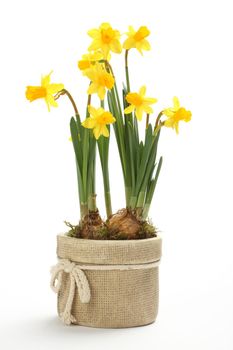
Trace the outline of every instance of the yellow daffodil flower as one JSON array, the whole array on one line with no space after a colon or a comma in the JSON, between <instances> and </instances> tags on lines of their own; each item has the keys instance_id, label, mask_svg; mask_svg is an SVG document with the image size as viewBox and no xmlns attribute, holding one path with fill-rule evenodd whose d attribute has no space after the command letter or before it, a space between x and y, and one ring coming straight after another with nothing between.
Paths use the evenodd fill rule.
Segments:
<instances>
[{"instance_id":1,"label":"yellow daffodil flower","mask_svg":"<svg viewBox=\"0 0 233 350\"><path fill-rule=\"evenodd\" d=\"M54 98L55 94L65 88L63 84L58 84L50 83L50 77L52 73L52 70L48 75L42 76L41 81L41 86L27 86L25 95L27 99L31 102L37 99L43 98L45 101L47 105L49 112L50 110L50 106L57 107L58 105Z\"/></svg>"},{"instance_id":2,"label":"yellow daffodil flower","mask_svg":"<svg viewBox=\"0 0 233 350\"><path fill-rule=\"evenodd\" d=\"M142 86L139 91L139 93L131 93L131 92L126 95L126 101L130 104L124 111L125 114L129 114L133 112L135 109L135 114L137 119L141 122L143 113L144 111L147 115L153 113L153 109L149 106L152 104L156 103L158 99L153 98L145 97L146 91L146 87Z\"/></svg>"},{"instance_id":3,"label":"yellow daffodil flower","mask_svg":"<svg viewBox=\"0 0 233 350\"><path fill-rule=\"evenodd\" d=\"M109 137L109 131L106 125L108 125L114 123L116 119L113 116L109 111L106 111L101 107L97 109L89 105L88 108L90 115L82 124L85 128L92 129L93 129L93 133L96 139L98 140L101 135L106 136L104 137Z\"/></svg>"},{"instance_id":4,"label":"yellow daffodil flower","mask_svg":"<svg viewBox=\"0 0 233 350\"><path fill-rule=\"evenodd\" d=\"M109 23L102 23L98 29L93 29L89 31L88 30L88 34L93 40L92 44L89 47L89 51L95 51L100 49L104 55L104 59L107 59L108 57L109 52L111 51L115 53L121 53L122 49L122 47L120 41L119 42L120 37L120 33L118 30L114 30Z\"/></svg>"},{"instance_id":5,"label":"yellow daffodil flower","mask_svg":"<svg viewBox=\"0 0 233 350\"><path fill-rule=\"evenodd\" d=\"M95 64L97 62L103 59L103 53L101 51L97 51L95 52L86 54L82 56L82 59L78 61L78 67L81 71L85 71L87 69L91 68L91 66Z\"/></svg>"},{"instance_id":6,"label":"yellow daffodil flower","mask_svg":"<svg viewBox=\"0 0 233 350\"><path fill-rule=\"evenodd\" d=\"M135 48L142 54L143 54L142 50L150 50L150 45L147 39L145 38L149 36L150 32L146 26L141 26L136 32L132 26L129 26L129 32L127 33L128 37L123 44L123 48L127 50L134 48Z\"/></svg>"},{"instance_id":7,"label":"yellow daffodil flower","mask_svg":"<svg viewBox=\"0 0 233 350\"><path fill-rule=\"evenodd\" d=\"M174 97L173 100L173 107L168 108L164 110L163 109L163 114L169 118L165 120L164 124L166 127L170 127L174 129L175 129L177 134L179 133L179 122L182 121L189 122L191 119L192 113L184 108L185 107L180 107L180 103L177 97Z\"/></svg>"},{"instance_id":8,"label":"yellow daffodil flower","mask_svg":"<svg viewBox=\"0 0 233 350\"><path fill-rule=\"evenodd\" d=\"M91 80L91 83L89 87L87 92L88 94L92 94L97 93L100 99L103 100L105 96L106 90L107 89L111 90L114 84L114 79L112 75L106 71L103 64L97 63L95 65L85 71L85 75Z\"/></svg>"}]
</instances>

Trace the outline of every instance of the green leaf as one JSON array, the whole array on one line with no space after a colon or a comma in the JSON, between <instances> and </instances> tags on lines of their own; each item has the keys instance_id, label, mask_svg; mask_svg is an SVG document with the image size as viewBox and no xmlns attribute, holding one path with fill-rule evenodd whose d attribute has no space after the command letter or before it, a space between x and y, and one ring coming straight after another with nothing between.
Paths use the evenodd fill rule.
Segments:
<instances>
[{"instance_id":1,"label":"green leaf","mask_svg":"<svg viewBox=\"0 0 233 350\"><path fill-rule=\"evenodd\" d=\"M95 168L96 150L96 141L93 134L90 133L90 138L89 142L90 146L89 151L88 165L88 169L87 174L88 174L87 179L87 197L95 193Z\"/></svg>"},{"instance_id":2,"label":"green leaf","mask_svg":"<svg viewBox=\"0 0 233 350\"><path fill-rule=\"evenodd\" d=\"M82 174L84 189L84 193L86 197L88 196L87 191L87 174L88 170L89 152L89 142L90 130L85 128L83 138L83 157L82 170Z\"/></svg>"},{"instance_id":3,"label":"green leaf","mask_svg":"<svg viewBox=\"0 0 233 350\"><path fill-rule=\"evenodd\" d=\"M163 161L162 155L159 160L159 161L156 171L154 179L152 179L149 187L148 192L146 199L146 203L152 204L151 203L154 193L155 189L158 179L161 169Z\"/></svg>"},{"instance_id":4,"label":"green leaf","mask_svg":"<svg viewBox=\"0 0 233 350\"><path fill-rule=\"evenodd\" d=\"M76 163L77 175L78 183L79 195L79 199L80 203L83 202L84 202L84 194L83 181L81 172L82 164L82 160L81 153L82 155L82 150L80 146L80 141L79 141L77 125L75 119L72 117L70 121L70 128L72 140L72 143L74 148Z\"/></svg>"},{"instance_id":5,"label":"green leaf","mask_svg":"<svg viewBox=\"0 0 233 350\"><path fill-rule=\"evenodd\" d=\"M127 121L127 139L129 147L129 160L130 166L131 184L132 188L134 188L136 179L135 171L136 161L135 163L136 157L136 150L134 142L133 128L129 121L128 123Z\"/></svg>"},{"instance_id":6,"label":"green leaf","mask_svg":"<svg viewBox=\"0 0 233 350\"><path fill-rule=\"evenodd\" d=\"M124 178L126 178L127 173L126 168L126 160L125 139L125 134L122 117L121 109L118 109L115 92L115 88L114 88L108 92L108 98L109 108L111 112L116 119L116 122L113 124L116 137L122 166Z\"/></svg>"},{"instance_id":7,"label":"green leaf","mask_svg":"<svg viewBox=\"0 0 233 350\"><path fill-rule=\"evenodd\" d=\"M72 141L76 157L78 163L79 169L81 172L82 166L82 146L81 139L77 124L74 118L72 117L70 121L70 128Z\"/></svg>"},{"instance_id":8,"label":"green leaf","mask_svg":"<svg viewBox=\"0 0 233 350\"><path fill-rule=\"evenodd\" d=\"M78 130L78 132L80 135L80 140L82 140L83 134L83 129L84 129L81 124L80 116L77 114L75 115L76 119L76 122Z\"/></svg>"},{"instance_id":9,"label":"green leaf","mask_svg":"<svg viewBox=\"0 0 233 350\"><path fill-rule=\"evenodd\" d=\"M137 196L139 192L141 186L146 172L146 169L151 150L152 144L152 127L153 126L149 125L146 131L145 139L145 143L143 149L141 159L139 170L136 183L135 195Z\"/></svg>"},{"instance_id":10,"label":"green leaf","mask_svg":"<svg viewBox=\"0 0 233 350\"><path fill-rule=\"evenodd\" d=\"M107 138L103 136L101 136L98 140L98 146L101 163L102 170L103 176L104 191L105 197L105 204L107 217L108 217L112 214L111 199L110 189L109 178L108 162L109 142L109 138ZM109 130L110 132L110 128L111 127L107 126Z\"/></svg>"}]
</instances>

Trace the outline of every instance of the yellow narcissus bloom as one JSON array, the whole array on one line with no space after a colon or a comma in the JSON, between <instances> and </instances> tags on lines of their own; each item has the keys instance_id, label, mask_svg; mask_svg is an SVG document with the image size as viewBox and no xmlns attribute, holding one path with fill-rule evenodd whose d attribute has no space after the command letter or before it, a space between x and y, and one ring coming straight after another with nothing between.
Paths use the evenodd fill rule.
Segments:
<instances>
[{"instance_id":1,"label":"yellow narcissus bloom","mask_svg":"<svg viewBox=\"0 0 233 350\"><path fill-rule=\"evenodd\" d=\"M92 44L88 47L89 51L93 51L100 50L103 52L104 58L105 59L109 58L108 57L109 52L111 51L115 53L121 53L122 49L122 47L120 41L119 42L120 37L120 33L118 30L114 30L109 23L102 23L98 29L93 29L89 31L88 30L88 34L93 40Z\"/></svg>"},{"instance_id":2,"label":"yellow narcissus bloom","mask_svg":"<svg viewBox=\"0 0 233 350\"><path fill-rule=\"evenodd\" d=\"M191 119L192 113L184 108L185 107L180 107L180 103L177 97L174 97L173 100L173 107L168 108L164 110L163 109L163 114L169 118L164 121L164 125L167 127L170 127L174 129L175 129L177 134L179 133L179 122L182 121L189 122Z\"/></svg>"},{"instance_id":3,"label":"yellow narcissus bloom","mask_svg":"<svg viewBox=\"0 0 233 350\"><path fill-rule=\"evenodd\" d=\"M146 87L142 86L139 91L139 93L131 93L131 92L126 95L126 101L130 104L124 111L125 114L129 114L133 112L135 109L135 114L137 119L141 122L143 113L144 111L147 115L153 113L153 109L149 106L152 104L156 103L158 99L153 98L145 97L146 91Z\"/></svg>"},{"instance_id":4,"label":"yellow narcissus bloom","mask_svg":"<svg viewBox=\"0 0 233 350\"><path fill-rule=\"evenodd\" d=\"M41 86L27 86L25 95L27 99L31 102L37 99L43 98L45 101L47 105L49 112L50 110L50 106L57 107L58 105L54 98L55 94L65 88L63 84L58 84L50 83L50 77L52 73L52 70L48 75L42 76L41 81Z\"/></svg>"},{"instance_id":5,"label":"yellow narcissus bloom","mask_svg":"<svg viewBox=\"0 0 233 350\"><path fill-rule=\"evenodd\" d=\"M109 137L109 131L106 125L108 125L114 123L116 119L113 116L109 111L106 111L101 107L97 109L89 105L88 108L89 114L90 112L90 117L85 120L82 124L85 128L92 129L93 129L93 133L96 139L98 140L101 135L106 136L104 137Z\"/></svg>"},{"instance_id":6,"label":"yellow narcissus bloom","mask_svg":"<svg viewBox=\"0 0 233 350\"><path fill-rule=\"evenodd\" d=\"M95 65L85 71L85 75L91 80L91 83L89 87L87 92L88 94L92 94L97 93L100 99L103 100L105 96L106 90L107 89L111 90L114 84L114 79L112 75L106 71L106 70L103 64L97 63Z\"/></svg>"},{"instance_id":7,"label":"yellow narcissus bloom","mask_svg":"<svg viewBox=\"0 0 233 350\"><path fill-rule=\"evenodd\" d=\"M90 53L83 55L81 60L78 61L78 68L83 71L84 71L89 68L93 65L98 61L102 60L103 58L103 53L99 51L91 53Z\"/></svg>"},{"instance_id":8,"label":"yellow narcissus bloom","mask_svg":"<svg viewBox=\"0 0 233 350\"><path fill-rule=\"evenodd\" d=\"M146 26L141 26L136 32L132 26L129 26L129 32L127 33L128 37L123 44L123 48L127 50L131 49L132 48L136 48L142 55L142 50L150 50L150 45L146 38L147 37L149 36L150 32Z\"/></svg>"}]
</instances>

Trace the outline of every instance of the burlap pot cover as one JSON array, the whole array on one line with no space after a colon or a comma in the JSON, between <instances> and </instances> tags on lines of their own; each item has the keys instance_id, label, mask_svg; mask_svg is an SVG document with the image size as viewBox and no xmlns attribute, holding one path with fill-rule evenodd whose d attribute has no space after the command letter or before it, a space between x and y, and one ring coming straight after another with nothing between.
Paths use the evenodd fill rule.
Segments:
<instances>
[{"instance_id":1,"label":"burlap pot cover","mask_svg":"<svg viewBox=\"0 0 233 350\"><path fill-rule=\"evenodd\" d=\"M74 318L72 323L85 326L105 328L119 328L137 326L149 324L155 321L158 311L159 284L158 277L158 267L156 263L161 259L161 237L150 238L152 239L112 241L114 240L91 240L72 238L65 235L57 235L57 255L59 259L66 259L78 265L89 265L97 270L82 269L87 279L90 290L90 298L89 302L81 302L79 291L76 286L72 302L72 307L71 311ZM69 273L63 270L58 297L58 314L60 315L64 312L69 294L71 280ZM110 270L106 269L110 266Z\"/></svg>"}]
</instances>

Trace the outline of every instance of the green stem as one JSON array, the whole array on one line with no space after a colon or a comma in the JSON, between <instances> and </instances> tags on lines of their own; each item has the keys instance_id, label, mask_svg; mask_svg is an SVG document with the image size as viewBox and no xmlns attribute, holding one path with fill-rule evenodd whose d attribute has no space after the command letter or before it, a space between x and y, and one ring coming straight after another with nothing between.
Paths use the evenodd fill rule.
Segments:
<instances>
[{"instance_id":1,"label":"green stem","mask_svg":"<svg viewBox=\"0 0 233 350\"><path fill-rule=\"evenodd\" d=\"M89 94L88 97L87 102L86 113L86 117L90 116L89 115L88 107L91 103L91 94Z\"/></svg>"},{"instance_id":2,"label":"green stem","mask_svg":"<svg viewBox=\"0 0 233 350\"><path fill-rule=\"evenodd\" d=\"M88 175L88 171L89 153L89 132L91 132L87 129L84 130L83 149L83 158L82 171L83 185L84 197L86 202L88 199L88 191L87 187Z\"/></svg>"},{"instance_id":3,"label":"green stem","mask_svg":"<svg viewBox=\"0 0 233 350\"><path fill-rule=\"evenodd\" d=\"M145 191L140 191L138 197L136 207L141 208L143 208L144 203L145 199Z\"/></svg>"},{"instance_id":4,"label":"green stem","mask_svg":"<svg viewBox=\"0 0 233 350\"><path fill-rule=\"evenodd\" d=\"M146 219L148 215L152 200L156 186L161 169L162 165L163 159L161 156L157 167L157 168L155 176L151 181L149 187L148 192L146 196L145 204L144 206L142 215L143 219Z\"/></svg>"},{"instance_id":5,"label":"green stem","mask_svg":"<svg viewBox=\"0 0 233 350\"><path fill-rule=\"evenodd\" d=\"M57 93L54 97L55 100L57 100L60 96L65 95L68 97L72 105L76 116L80 117L80 115L77 108L76 104L72 96L68 90L64 89L63 89Z\"/></svg>"},{"instance_id":6,"label":"green stem","mask_svg":"<svg viewBox=\"0 0 233 350\"><path fill-rule=\"evenodd\" d=\"M148 114L147 113L146 120L146 130L148 128L149 124L149 119L150 115Z\"/></svg>"},{"instance_id":7,"label":"green stem","mask_svg":"<svg viewBox=\"0 0 233 350\"><path fill-rule=\"evenodd\" d=\"M130 203L130 207L131 209L135 209L136 208L137 200L137 196L134 195L133 197L131 194Z\"/></svg>"},{"instance_id":8,"label":"green stem","mask_svg":"<svg viewBox=\"0 0 233 350\"><path fill-rule=\"evenodd\" d=\"M163 111L161 111L158 115L156 119L154 130L155 131L157 131L159 124L161 118L163 114Z\"/></svg>"},{"instance_id":9,"label":"green stem","mask_svg":"<svg viewBox=\"0 0 233 350\"><path fill-rule=\"evenodd\" d=\"M128 62L128 56L129 50L126 50L125 53L125 68L126 80L127 92L130 92L130 82L129 77Z\"/></svg>"},{"instance_id":10,"label":"green stem","mask_svg":"<svg viewBox=\"0 0 233 350\"><path fill-rule=\"evenodd\" d=\"M95 181L96 175L95 177L96 167L96 140L95 140L93 135L90 132L90 151L88 171L88 177L87 181L88 185L87 184L88 192L88 207L90 211L95 211L97 210L96 201L96 196Z\"/></svg>"},{"instance_id":11,"label":"green stem","mask_svg":"<svg viewBox=\"0 0 233 350\"><path fill-rule=\"evenodd\" d=\"M101 136L98 141L98 146L101 163L103 179L104 188L105 202L106 212L108 218L112 213L111 197L110 190L109 174L108 163L109 140L109 138L104 138L104 136Z\"/></svg>"},{"instance_id":12,"label":"green stem","mask_svg":"<svg viewBox=\"0 0 233 350\"><path fill-rule=\"evenodd\" d=\"M130 201L132 189L131 187L127 186L126 182L125 184L125 190L126 206L127 208L130 207Z\"/></svg>"},{"instance_id":13,"label":"green stem","mask_svg":"<svg viewBox=\"0 0 233 350\"><path fill-rule=\"evenodd\" d=\"M142 214L142 217L145 221L147 219L150 208L150 203L145 203Z\"/></svg>"},{"instance_id":14,"label":"green stem","mask_svg":"<svg viewBox=\"0 0 233 350\"><path fill-rule=\"evenodd\" d=\"M107 167L104 171L104 177L103 175L104 185L105 203L107 217L109 218L112 214L111 194L110 192L109 175L109 174Z\"/></svg>"},{"instance_id":15,"label":"green stem","mask_svg":"<svg viewBox=\"0 0 233 350\"><path fill-rule=\"evenodd\" d=\"M116 118L116 125L118 129L119 135L119 144L120 148L119 150L121 153L122 165L124 177L126 177L127 172L126 171L126 157L125 152L124 133L124 127L122 118L121 113L118 108L117 103L116 97L114 89L112 89L110 93L112 98L111 100L115 111L116 111L116 115L114 115Z\"/></svg>"},{"instance_id":16,"label":"green stem","mask_svg":"<svg viewBox=\"0 0 233 350\"><path fill-rule=\"evenodd\" d=\"M89 192L88 195L88 207L90 211L95 211L97 210L96 199L95 181L96 177L96 141L94 138L93 134L90 131L89 134L89 140L91 150L89 151L94 152L93 158L92 160L89 159L90 162L91 160L90 168L90 171L88 171L88 177L90 177L91 175L90 187L88 187ZM86 117L89 117L90 115L88 110L88 106L91 105L91 94L89 94L88 97L87 102L86 113ZM93 146L93 142L94 143L94 147L92 147L91 146Z\"/></svg>"}]
</instances>

